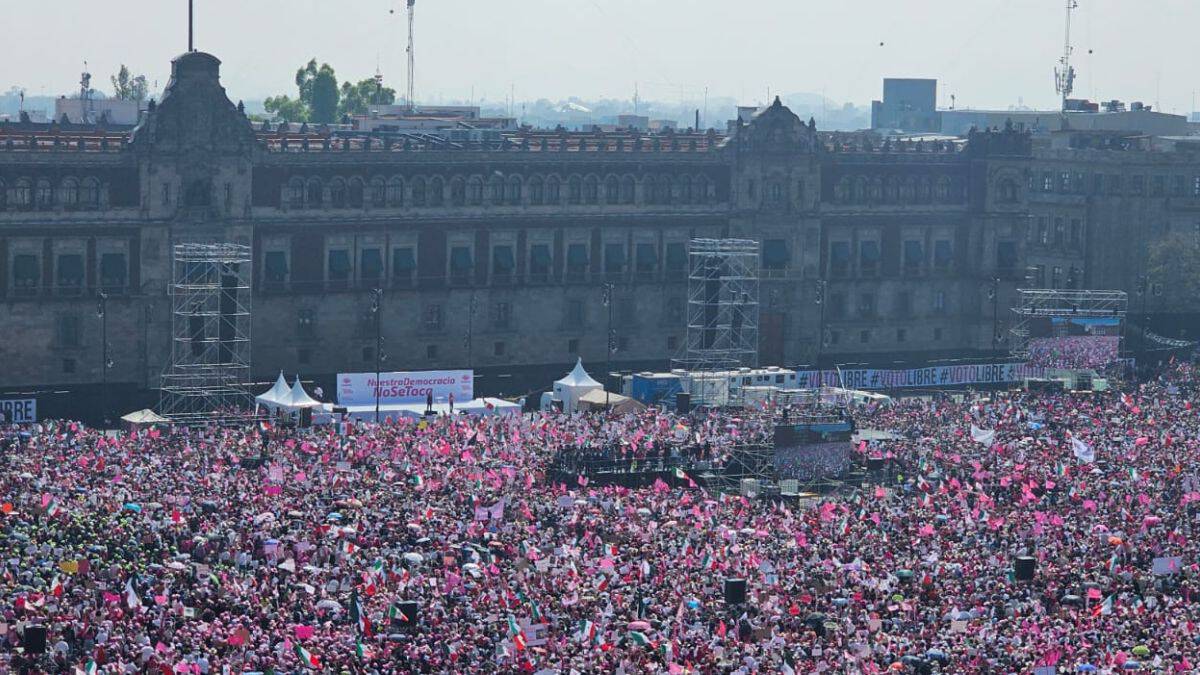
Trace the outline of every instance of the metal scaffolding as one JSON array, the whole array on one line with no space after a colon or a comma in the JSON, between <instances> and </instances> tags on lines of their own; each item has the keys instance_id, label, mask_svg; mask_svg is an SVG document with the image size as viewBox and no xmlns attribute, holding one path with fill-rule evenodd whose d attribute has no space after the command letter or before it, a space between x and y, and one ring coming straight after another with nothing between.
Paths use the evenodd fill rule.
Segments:
<instances>
[{"instance_id":1,"label":"metal scaffolding","mask_svg":"<svg viewBox=\"0 0 1200 675\"><path fill-rule=\"evenodd\" d=\"M1029 357L1030 323L1040 319L1059 317L1097 318L1114 317L1124 321L1128 308L1127 292L1111 290L1022 289L1018 289L1017 305L1011 309L1017 316L1016 322L1010 330L1013 345L1012 354L1020 359Z\"/></svg>"},{"instance_id":2,"label":"metal scaffolding","mask_svg":"<svg viewBox=\"0 0 1200 675\"><path fill-rule=\"evenodd\" d=\"M160 411L163 416L185 425L244 422L253 402L248 389L251 352L251 295L250 291L251 249L244 245L225 243L209 244L185 243L175 245L173 251L173 278L170 290L172 309L172 337L171 362L162 377Z\"/></svg>"},{"instance_id":3,"label":"metal scaffolding","mask_svg":"<svg viewBox=\"0 0 1200 675\"><path fill-rule=\"evenodd\" d=\"M733 404L737 402L727 400L727 374L743 367L757 367L759 351L759 283L760 247L757 241L737 239L692 239L689 244L689 292L687 314L687 343L684 358L676 361L676 367L688 371L687 384L694 405Z\"/></svg>"}]
</instances>

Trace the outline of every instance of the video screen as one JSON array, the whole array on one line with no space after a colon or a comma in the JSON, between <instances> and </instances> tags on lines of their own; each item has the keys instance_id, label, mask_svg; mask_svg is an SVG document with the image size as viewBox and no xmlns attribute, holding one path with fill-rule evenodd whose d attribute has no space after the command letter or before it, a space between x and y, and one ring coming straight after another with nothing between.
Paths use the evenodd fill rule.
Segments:
<instances>
[{"instance_id":1,"label":"video screen","mask_svg":"<svg viewBox=\"0 0 1200 675\"><path fill-rule=\"evenodd\" d=\"M852 444L849 440L802 444L789 447L777 447L775 451L774 464L780 478L807 481L841 477L849 470Z\"/></svg>"},{"instance_id":2,"label":"video screen","mask_svg":"<svg viewBox=\"0 0 1200 675\"><path fill-rule=\"evenodd\" d=\"M1120 317L1043 317L1030 322L1029 363L1036 366L1067 369L1094 369L1103 368L1115 362L1119 356L1121 321Z\"/></svg>"}]
</instances>

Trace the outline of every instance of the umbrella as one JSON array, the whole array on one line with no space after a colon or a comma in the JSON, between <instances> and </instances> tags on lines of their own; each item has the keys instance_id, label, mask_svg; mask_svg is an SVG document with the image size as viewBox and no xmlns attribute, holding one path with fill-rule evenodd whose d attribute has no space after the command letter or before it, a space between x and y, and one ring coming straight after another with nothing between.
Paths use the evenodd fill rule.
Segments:
<instances>
[{"instance_id":1,"label":"umbrella","mask_svg":"<svg viewBox=\"0 0 1200 675\"><path fill-rule=\"evenodd\" d=\"M404 561L416 564L420 564L424 559L422 555L418 553L414 552L409 552L402 555Z\"/></svg>"},{"instance_id":2,"label":"umbrella","mask_svg":"<svg viewBox=\"0 0 1200 675\"><path fill-rule=\"evenodd\" d=\"M937 649L930 649L924 654L928 658L937 661L941 663L945 663L949 661L948 655L944 651Z\"/></svg>"},{"instance_id":3,"label":"umbrella","mask_svg":"<svg viewBox=\"0 0 1200 675\"><path fill-rule=\"evenodd\" d=\"M327 515L327 520L331 520L335 521L340 520L343 518L342 514L336 512L332 512Z\"/></svg>"},{"instance_id":4,"label":"umbrella","mask_svg":"<svg viewBox=\"0 0 1200 675\"><path fill-rule=\"evenodd\" d=\"M342 608L338 602L330 599L324 599L315 604L318 609L325 609L335 611L340 611Z\"/></svg>"},{"instance_id":5,"label":"umbrella","mask_svg":"<svg viewBox=\"0 0 1200 675\"><path fill-rule=\"evenodd\" d=\"M1126 670L1138 670L1142 668L1139 662L1135 660L1128 660L1123 664L1122 668Z\"/></svg>"},{"instance_id":6,"label":"umbrella","mask_svg":"<svg viewBox=\"0 0 1200 675\"><path fill-rule=\"evenodd\" d=\"M126 503L123 508L126 510L139 513L142 511L141 505L136 503Z\"/></svg>"},{"instance_id":7,"label":"umbrella","mask_svg":"<svg viewBox=\"0 0 1200 675\"><path fill-rule=\"evenodd\" d=\"M1077 666L1076 671L1079 672L1092 672L1097 671L1097 667L1089 663L1084 663Z\"/></svg>"},{"instance_id":8,"label":"umbrella","mask_svg":"<svg viewBox=\"0 0 1200 675\"><path fill-rule=\"evenodd\" d=\"M628 628L631 630L640 631L645 631L650 629L650 625L647 621L633 621L628 624Z\"/></svg>"},{"instance_id":9,"label":"umbrella","mask_svg":"<svg viewBox=\"0 0 1200 675\"><path fill-rule=\"evenodd\" d=\"M651 515L650 509L643 507L637 509L638 515L643 516L647 516Z\"/></svg>"},{"instance_id":10,"label":"umbrella","mask_svg":"<svg viewBox=\"0 0 1200 675\"><path fill-rule=\"evenodd\" d=\"M1142 644L1134 647L1131 651L1134 655L1141 657L1145 657L1150 655L1150 650L1147 645Z\"/></svg>"}]
</instances>

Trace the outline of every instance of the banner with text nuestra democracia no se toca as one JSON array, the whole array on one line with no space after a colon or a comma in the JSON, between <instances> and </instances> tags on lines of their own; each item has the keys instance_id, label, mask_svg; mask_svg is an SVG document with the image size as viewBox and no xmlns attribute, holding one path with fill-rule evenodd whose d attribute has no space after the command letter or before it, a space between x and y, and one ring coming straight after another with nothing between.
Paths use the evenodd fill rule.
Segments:
<instances>
[{"instance_id":1,"label":"banner with text nuestra democracia no se toca","mask_svg":"<svg viewBox=\"0 0 1200 675\"><path fill-rule=\"evenodd\" d=\"M445 371L393 372L380 373L377 382L375 373L344 373L338 375L338 402L342 405L373 405L376 400L376 387L379 387L379 402L385 404L426 403L428 394L432 393L434 401L445 402L452 394L456 403L464 403L473 399L473 370L450 370Z\"/></svg>"}]
</instances>

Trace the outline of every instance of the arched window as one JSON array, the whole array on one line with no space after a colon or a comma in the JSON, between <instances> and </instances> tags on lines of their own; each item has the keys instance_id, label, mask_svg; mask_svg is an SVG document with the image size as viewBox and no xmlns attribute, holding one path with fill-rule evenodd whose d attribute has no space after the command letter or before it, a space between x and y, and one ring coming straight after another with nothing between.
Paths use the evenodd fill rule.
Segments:
<instances>
[{"instance_id":1,"label":"arched window","mask_svg":"<svg viewBox=\"0 0 1200 675\"><path fill-rule=\"evenodd\" d=\"M310 178L307 184L305 204L310 208L321 208L323 201L323 189L321 181L317 178Z\"/></svg>"},{"instance_id":2,"label":"arched window","mask_svg":"<svg viewBox=\"0 0 1200 675\"><path fill-rule=\"evenodd\" d=\"M499 176L493 175L489 181L489 195L491 204L496 205L502 205L504 202L504 180Z\"/></svg>"},{"instance_id":3,"label":"arched window","mask_svg":"<svg viewBox=\"0 0 1200 675\"><path fill-rule=\"evenodd\" d=\"M12 191L12 205L21 209L29 209L32 205L32 184L30 180L26 178L22 178L17 180Z\"/></svg>"},{"instance_id":4,"label":"arched window","mask_svg":"<svg viewBox=\"0 0 1200 675\"><path fill-rule=\"evenodd\" d=\"M560 190L560 179L556 176L552 176L547 179L546 188L545 203L552 205L557 205L561 203Z\"/></svg>"},{"instance_id":5,"label":"arched window","mask_svg":"<svg viewBox=\"0 0 1200 675\"><path fill-rule=\"evenodd\" d=\"M669 176L662 176L659 180L659 203L666 204L672 204L674 201L674 187L672 178Z\"/></svg>"},{"instance_id":6,"label":"arched window","mask_svg":"<svg viewBox=\"0 0 1200 675\"><path fill-rule=\"evenodd\" d=\"M710 183L706 176L701 175L696 177L694 184L695 196L694 203L705 204L711 202L710 187Z\"/></svg>"},{"instance_id":7,"label":"arched window","mask_svg":"<svg viewBox=\"0 0 1200 675\"><path fill-rule=\"evenodd\" d=\"M1006 203L1017 202L1017 185L1014 180L1007 178L1002 180L1000 186L1000 201Z\"/></svg>"},{"instance_id":8,"label":"arched window","mask_svg":"<svg viewBox=\"0 0 1200 675\"><path fill-rule=\"evenodd\" d=\"M898 186L895 178L889 175L884 181L884 201L888 203L894 203L898 201Z\"/></svg>"},{"instance_id":9,"label":"arched window","mask_svg":"<svg viewBox=\"0 0 1200 675\"><path fill-rule=\"evenodd\" d=\"M93 177L87 177L82 182L80 197L80 206L87 208L96 208L100 206L101 190L101 186L99 180Z\"/></svg>"},{"instance_id":10,"label":"arched window","mask_svg":"<svg viewBox=\"0 0 1200 675\"><path fill-rule=\"evenodd\" d=\"M73 178L68 178L63 181L60 193L60 201L68 208L74 208L78 206L79 198L79 184L77 180Z\"/></svg>"},{"instance_id":11,"label":"arched window","mask_svg":"<svg viewBox=\"0 0 1200 675\"><path fill-rule=\"evenodd\" d=\"M656 179L652 176L646 176L643 180L643 202L648 205L652 205L658 203L658 192Z\"/></svg>"},{"instance_id":12,"label":"arched window","mask_svg":"<svg viewBox=\"0 0 1200 675\"><path fill-rule=\"evenodd\" d=\"M303 179L299 177L294 177L288 182L287 201L289 207L295 209L303 208L305 195L305 185Z\"/></svg>"},{"instance_id":13,"label":"arched window","mask_svg":"<svg viewBox=\"0 0 1200 675\"><path fill-rule=\"evenodd\" d=\"M390 179L387 186L387 205L393 207L399 207L403 206L405 202L404 197L405 188L403 179L397 176Z\"/></svg>"},{"instance_id":14,"label":"arched window","mask_svg":"<svg viewBox=\"0 0 1200 675\"><path fill-rule=\"evenodd\" d=\"M919 179L917 186L917 194L916 199L918 203L928 203L931 201L932 191L932 182L928 176L924 176Z\"/></svg>"},{"instance_id":15,"label":"arched window","mask_svg":"<svg viewBox=\"0 0 1200 675\"><path fill-rule=\"evenodd\" d=\"M585 180L584 191L585 202L590 205L594 205L599 203L599 187L600 183L599 178L593 175L589 175Z\"/></svg>"},{"instance_id":16,"label":"arched window","mask_svg":"<svg viewBox=\"0 0 1200 675\"><path fill-rule=\"evenodd\" d=\"M950 201L951 189L951 182L948 176L942 176L938 178L935 189L935 200L940 203L946 203Z\"/></svg>"},{"instance_id":17,"label":"arched window","mask_svg":"<svg viewBox=\"0 0 1200 675\"><path fill-rule=\"evenodd\" d=\"M860 176L854 181L854 189L852 197L852 202L861 204L867 202L869 198L868 180L864 177Z\"/></svg>"},{"instance_id":18,"label":"arched window","mask_svg":"<svg viewBox=\"0 0 1200 675\"><path fill-rule=\"evenodd\" d=\"M52 184L48 179L42 178L37 181L36 185L35 200L38 209L48 208L54 204L54 192Z\"/></svg>"},{"instance_id":19,"label":"arched window","mask_svg":"<svg viewBox=\"0 0 1200 675\"><path fill-rule=\"evenodd\" d=\"M618 203L620 199L620 186L618 178L610 175L605 180L605 204L614 205Z\"/></svg>"},{"instance_id":20,"label":"arched window","mask_svg":"<svg viewBox=\"0 0 1200 675\"><path fill-rule=\"evenodd\" d=\"M383 177L376 176L371 179L370 186L370 204L374 207L381 208L386 206L387 202L387 183Z\"/></svg>"},{"instance_id":21,"label":"arched window","mask_svg":"<svg viewBox=\"0 0 1200 675\"><path fill-rule=\"evenodd\" d=\"M429 191L429 205L439 207L444 204L444 181L440 176L436 176L430 180Z\"/></svg>"},{"instance_id":22,"label":"arched window","mask_svg":"<svg viewBox=\"0 0 1200 675\"><path fill-rule=\"evenodd\" d=\"M568 191L567 200L569 205L579 205L582 201L582 179L576 175L571 175L568 180Z\"/></svg>"},{"instance_id":23,"label":"arched window","mask_svg":"<svg viewBox=\"0 0 1200 675\"><path fill-rule=\"evenodd\" d=\"M852 192L851 180L847 177L843 177L834 185L834 199L835 203L849 203Z\"/></svg>"},{"instance_id":24,"label":"arched window","mask_svg":"<svg viewBox=\"0 0 1200 675\"><path fill-rule=\"evenodd\" d=\"M411 187L412 205L415 207L422 207L426 206L426 180L422 177L418 176L411 180Z\"/></svg>"},{"instance_id":25,"label":"arched window","mask_svg":"<svg viewBox=\"0 0 1200 675\"><path fill-rule=\"evenodd\" d=\"M460 176L456 176L451 179L450 186L450 197L452 206L463 206L466 202L466 185L464 180Z\"/></svg>"},{"instance_id":26,"label":"arched window","mask_svg":"<svg viewBox=\"0 0 1200 675\"><path fill-rule=\"evenodd\" d=\"M481 205L483 202L483 182L481 178L477 176L472 176L468 184L468 200L471 205Z\"/></svg>"},{"instance_id":27,"label":"arched window","mask_svg":"<svg viewBox=\"0 0 1200 675\"><path fill-rule=\"evenodd\" d=\"M513 175L507 180L506 195L507 204L517 206L522 204L522 181L520 176Z\"/></svg>"},{"instance_id":28,"label":"arched window","mask_svg":"<svg viewBox=\"0 0 1200 675\"><path fill-rule=\"evenodd\" d=\"M624 176L621 181L621 193L620 195L621 203L627 205L635 203L636 192L635 188L636 184L633 176Z\"/></svg>"},{"instance_id":29,"label":"arched window","mask_svg":"<svg viewBox=\"0 0 1200 675\"><path fill-rule=\"evenodd\" d=\"M364 207L364 185L362 179L358 177L352 177L348 184L348 204L351 208L360 209Z\"/></svg>"},{"instance_id":30,"label":"arched window","mask_svg":"<svg viewBox=\"0 0 1200 675\"><path fill-rule=\"evenodd\" d=\"M347 191L345 182L342 178L338 177L332 180L330 184L330 200L332 208L345 208L347 204Z\"/></svg>"},{"instance_id":31,"label":"arched window","mask_svg":"<svg viewBox=\"0 0 1200 675\"><path fill-rule=\"evenodd\" d=\"M544 198L544 184L543 179L539 176L535 176L530 180L529 189L529 201L531 205L542 205Z\"/></svg>"},{"instance_id":32,"label":"arched window","mask_svg":"<svg viewBox=\"0 0 1200 675\"><path fill-rule=\"evenodd\" d=\"M685 204L690 204L694 202L695 195L694 195L691 177L687 176L683 176L679 179L680 203Z\"/></svg>"},{"instance_id":33,"label":"arched window","mask_svg":"<svg viewBox=\"0 0 1200 675\"><path fill-rule=\"evenodd\" d=\"M3 209L7 207L8 199L8 194L6 186L4 181L0 179L0 209Z\"/></svg>"}]
</instances>

